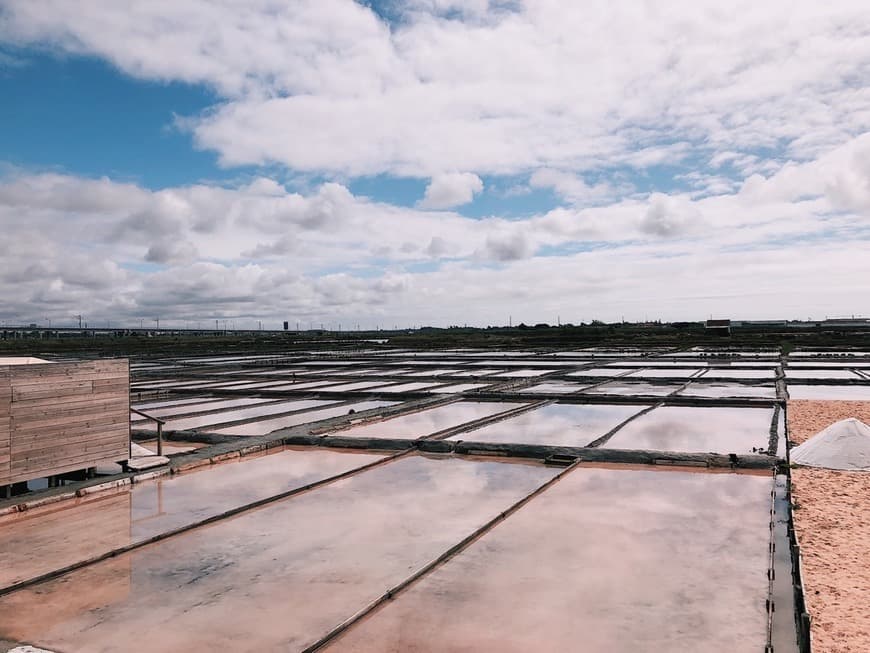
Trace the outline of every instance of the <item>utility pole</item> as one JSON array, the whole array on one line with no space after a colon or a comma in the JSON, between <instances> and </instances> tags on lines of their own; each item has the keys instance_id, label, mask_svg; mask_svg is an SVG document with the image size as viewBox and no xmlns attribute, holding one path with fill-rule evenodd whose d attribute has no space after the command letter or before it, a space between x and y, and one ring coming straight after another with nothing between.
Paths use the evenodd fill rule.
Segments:
<instances>
[{"instance_id":1,"label":"utility pole","mask_svg":"<svg viewBox=\"0 0 870 653\"><path fill-rule=\"evenodd\" d=\"M159 330L160 328L160 326L159 321L160 323L159 317L157 317L153 320L156 322L156 329Z\"/></svg>"},{"instance_id":2,"label":"utility pole","mask_svg":"<svg viewBox=\"0 0 870 653\"><path fill-rule=\"evenodd\" d=\"M80 330L82 327L82 315L78 314L80 315L74 315L73 317L77 318L78 320L78 326Z\"/></svg>"}]
</instances>

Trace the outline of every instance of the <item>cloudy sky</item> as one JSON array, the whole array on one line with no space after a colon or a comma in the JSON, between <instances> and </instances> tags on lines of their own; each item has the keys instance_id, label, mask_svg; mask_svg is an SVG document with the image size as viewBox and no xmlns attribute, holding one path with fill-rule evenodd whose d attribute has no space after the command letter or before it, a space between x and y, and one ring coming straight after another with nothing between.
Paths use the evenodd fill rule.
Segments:
<instances>
[{"instance_id":1,"label":"cloudy sky","mask_svg":"<svg viewBox=\"0 0 870 653\"><path fill-rule=\"evenodd\" d=\"M870 12L866 0L665 1L465 0L127 0L0 0L0 321L72 324L77 313L91 324L213 325L215 319L276 329L283 320L345 329L421 325L575 322L597 319L812 318L870 313Z\"/></svg>"}]
</instances>

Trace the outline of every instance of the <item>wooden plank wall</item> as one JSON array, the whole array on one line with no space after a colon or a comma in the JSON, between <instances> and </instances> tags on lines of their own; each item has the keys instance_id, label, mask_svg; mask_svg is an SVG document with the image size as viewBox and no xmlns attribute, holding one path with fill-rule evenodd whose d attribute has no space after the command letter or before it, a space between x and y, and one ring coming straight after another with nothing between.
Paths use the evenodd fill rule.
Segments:
<instances>
[{"instance_id":1,"label":"wooden plank wall","mask_svg":"<svg viewBox=\"0 0 870 653\"><path fill-rule=\"evenodd\" d=\"M11 366L4 368L10 385L4 400L2 380L0 380L0 429L4 412L8 413L9 452L8 479L3 480L2 430L0 430L0 485L68 472L126 459L129 455L129 365L127 360L106 360L75 363L60 363Z\"/></svg>"},{"instance_id":2,"label":"wooden plank wall","mask_svg":"<svg viewBox=\"0 0 870 653\"><path fill-rule=\"evenodd\" d=\"M11 467L10 426L11 418L10 414L11 394L11 388L8 367L0 368L0 486L11 483Z\"/></svg>"}]
</instances>

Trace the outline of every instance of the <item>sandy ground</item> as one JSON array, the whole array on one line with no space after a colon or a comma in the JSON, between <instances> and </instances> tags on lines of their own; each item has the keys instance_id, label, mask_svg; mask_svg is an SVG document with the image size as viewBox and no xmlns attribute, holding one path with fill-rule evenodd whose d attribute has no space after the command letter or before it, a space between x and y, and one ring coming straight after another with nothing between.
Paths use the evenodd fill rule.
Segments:
<instances>
[{"instance_id":1,"label":"sandy ground","mask_svg":"<svg viewBox=\"0 0 870 653\"><path fill-rule=\"evenodd\" d=\"M788 401L789 433L790 441L795 444L800 444L828 426L838 421L852 417L859 419L870 425L870 402L854 401L829 401L807 400Z\"/></svg>"},{"instance_id":2,"label":"sandy ground","mask_svg":"<svg viewBox=\"0 0 870 653\"><path fill-rule=\"evenodd\" d=\"M827 470L808 468L797 468L792 471L792 488L795 526L802 554L806 601L812 620L813 649L815 653L864 653L870 650L870 565L870 521L865 514L870 502L870 473ZM789 401L790 440L798 444L836 421L850 417L870 421L870 402L824 401Z\"/></svg>"}]
</instances>

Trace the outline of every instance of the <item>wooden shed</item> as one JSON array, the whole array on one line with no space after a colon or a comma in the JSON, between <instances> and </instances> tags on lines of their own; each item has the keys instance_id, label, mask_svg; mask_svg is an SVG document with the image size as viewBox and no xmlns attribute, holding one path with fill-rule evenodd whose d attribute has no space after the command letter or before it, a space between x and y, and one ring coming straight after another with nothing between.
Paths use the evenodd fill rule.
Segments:
<instances>
[{"instance_id":1,"label":"wooden shed","mask_svg":"<svg viewBox=\"0 0 870 653\"><path fill-rule=\"evenodd\" d=\"M716 335L729 336L731 333L732 321L729 319L710 319L705 322L705 329L708 334Z\"/></svg>"},{"instance_id":2,"label":"wooden shed","mask_svg":"<svg viewBox=\"0 0 870 653\"><path fill-rule=\"evenodd\" d=\"M129 459L130 442L129 399L129 362L123 359L75 362L49 362L31 358L11 359L0 358L0 487L38 478L48 477Z\"/></svg>"}]
</instances>

